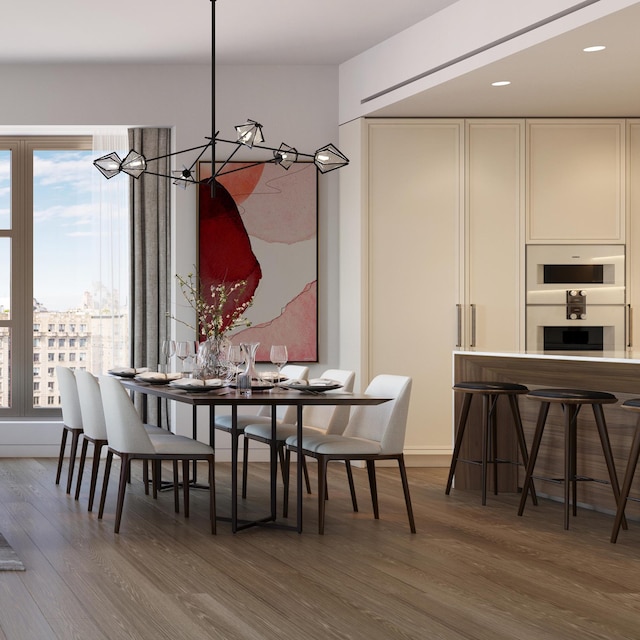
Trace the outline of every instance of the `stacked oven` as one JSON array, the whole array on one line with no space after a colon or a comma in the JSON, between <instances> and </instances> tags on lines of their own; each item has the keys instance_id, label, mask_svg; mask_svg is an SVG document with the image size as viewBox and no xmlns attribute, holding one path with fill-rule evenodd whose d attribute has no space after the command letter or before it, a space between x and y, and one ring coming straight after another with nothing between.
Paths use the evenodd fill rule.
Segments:
<instances>
[{"instance_id":1,"label":"stacked oven","mask_svg":"<svg viewBox=\"0 0 640 640\"><path fill-rule=\"evenodd\" d=\"M526 319L527 351L605 351L624 350L626 346L627 323L625 299L625 255L623 245L528 245L527 250L527 308Z\"/></svg>"}]
</instances>

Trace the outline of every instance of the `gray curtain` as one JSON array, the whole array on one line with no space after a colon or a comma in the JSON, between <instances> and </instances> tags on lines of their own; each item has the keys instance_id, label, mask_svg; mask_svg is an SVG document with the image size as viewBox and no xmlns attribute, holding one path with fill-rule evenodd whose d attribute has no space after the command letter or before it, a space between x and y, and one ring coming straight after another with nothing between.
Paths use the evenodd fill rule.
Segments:
<instances>
[{"instance_id":1,"label":"gray curtain","mask_svg":"<svg viewBox=\"0 0 640 640\"><path fill-rule=\"evenodd\" d=\"M153 371L160 361L159 354L161 342L167 337L170 283L170 179L142 173L139 179L130 179L131 233L131 293L131 339L134 367L149 366ZM149 159L170 154L171 133L169 128L134 128L128 130L129 146ZM149 171L170 176L170 158L166 157L149 163ZM148 423L159 424L156 403L150 402L148 409Z\"/></svg>"}]
</instances>

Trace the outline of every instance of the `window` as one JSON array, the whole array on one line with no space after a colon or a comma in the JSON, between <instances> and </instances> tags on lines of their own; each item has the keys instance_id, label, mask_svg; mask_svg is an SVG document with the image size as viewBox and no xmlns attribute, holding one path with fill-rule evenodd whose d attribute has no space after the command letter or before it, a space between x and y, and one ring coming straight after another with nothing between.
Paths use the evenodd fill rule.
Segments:
<instances>
[{"instance_id":1,"label":"window","mask_svg":"<svg viewBox=\"0 0 640 640\"><path fill-rule=\"evenodd\" d=\"M33 371L33 376L35 377L39 377L40 373L40 368L34 366Z\"/></svg>"},{"instance_id":2,"label":"window","mask_svg":"<svg viewBox=\"0 0 640 640\"><path fill-rule=\"evenodd\" d=\"M34 382L33 385L33 391L39 391L40 385L40 383L38 382Z\"/></svg>"},{"instance_id":3,"label":"window","mask_svg":"<svg viewBox=\"0 0 640 640\"><path fill-rule=\"evenodd\" d=\"M85 338L80 338L79 341L79 347L82 348L86 348L87 344L87 339Z\"/></svg>"},{"instance_id":4,"label":"window","mask_svg":"<svg viewBox=\"0 0 640 640\"><path fill-rule=\"evenodd\" d=\"M55 380L54 364L70 361L59 349L76 348L83 334L82 354L75 355L91 373L102 373L115 363L129 361L129 311L127 306L129 298L128 225L129 180L120 180L113 190L118 197L106 207L104 193L111 190L116 181L106 183L91 162L103 153L96 153L89 136L52 136L0 137L0 319L0 377L7 381L0 393L0 417L59 416L59 399L52 393L43 401L31 388L41 359L49 363L46 375ZM117 252L108 251L105 239L115 236L121 238ZM115 345L110 336L121 334L126 338Z\"/></svg>"},{"instance_id":5,"label":"window","mask_svg":"<svg viewBox=\"0 0 640 640\"><path fill-rule=\"evenodd\" d=\"M49 392L54 391L54 387L55 383L53 381L49 381L47 384L47 388Z\"/></svg>"},{"instance_id":6,"label":"window","mask_svg":"<svg viewBox=\"0 0 640 640\"><path fill-rule=\"evenodd\" d=\"M75 361L76 357L76 354L72 352L73 353L69 353L69 361Z\"/></svg>"}]
</instances>

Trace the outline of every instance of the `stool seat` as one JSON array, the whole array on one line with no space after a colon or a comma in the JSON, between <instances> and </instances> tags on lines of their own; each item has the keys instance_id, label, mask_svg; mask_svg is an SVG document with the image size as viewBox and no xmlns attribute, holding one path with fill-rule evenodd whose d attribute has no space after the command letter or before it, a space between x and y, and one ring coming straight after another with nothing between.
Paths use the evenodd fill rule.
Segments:
<instances>
[{"instance_id":1,"label":"stool seat","mask_svg":"<svg viewBox=\"0 0 640 640\"><path fill-rule=\"evenodd\" d=\"M526 397L541 403L525 477L518 515L522 516L526 502L526 492L533 479L533 474L549 410L552 403L561 404L564 418L564 472L562 478L536 477L547 481L564 483L564 529L569 529L569 511L572 506L573 515L577 516L577 481L592 481L596 479L579 475L577 469L577 452L578 444L577 429L579 412L584 404L592 407L603 455L605 460L609 477L608 484L612 486L613 495L617 506L619 503L620 491L610 441L602 405L618 402L616 396L606 392L587 390L556 388L532 390ZM622 524L626 529L626 520Z\"/></svg>"},{"instance_id":2,"label":"stool seat","mask_svg":"<svg viewBox=\"0 0 640 640\"><path fill-rule=\"evenodd\" d=\"M493 394L504 393L528 393L529 389L525 386L520 384L504 382L480 382L467 381L456 383L453 388L454 390L463 391L469 393L489 393Z\"/></svg>"},{"instance_id":3,"label":"stool seat","mask_svg":"<svg viewBox=\"0 0 640 640\"><path fill-rule=\"evenodd\" d=\"M486 505L487 489L487 473L489 464L493 466L493 483L494 495L498 493L498 463L521 464L516 460L499 458L497 443L497 423L496 414L498 398L502 396L508 401L522 461L526 465L528 461L528 455L521 418L517 401L517 395L528 393L529 389L523 385L509 382L461 381L453 385L453 391L465 394L458 422L451 464L445 492L448 496L452 487L457 462L463 462L481 466L482 480L482 505ZM482 398L481 450L481 459L477 460L463 459L460 455L463 439L467 425L472 401L475 396ZM532 482L529 489L533 500L537 505L537 499Z\"/></svg>"},{"instance_id":4,"label":"stool seat","mask_svg":"<svg viewBox=\"0 0 640 640\"><path fill-rule=\"evenodd\" d=\"M529 398L553 402L584 404L605 404L617 402L617 398L612 394L605 392L586 390L555 388L548 389L539 389L531 391L527 394Z\"/></svg>"}]
</instances>

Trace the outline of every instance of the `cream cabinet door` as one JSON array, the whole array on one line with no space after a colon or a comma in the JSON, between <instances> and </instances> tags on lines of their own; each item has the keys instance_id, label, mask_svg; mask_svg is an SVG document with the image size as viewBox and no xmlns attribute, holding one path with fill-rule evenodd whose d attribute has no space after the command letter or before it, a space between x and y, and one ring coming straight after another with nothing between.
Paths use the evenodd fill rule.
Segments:
<instances>
[{"instance_id":1,"label":"cream cabinet door","mask_svg":"<svg viewBox=\"0 0 640 640\"><path fill-rule=\"evenodd\" d=\"M625 131L624 120L528 120L527 125L528 166L527 171L527 243L577 242L586 243L624 242L624 153Z\"/></svg>"},{"instance_id":2,"label":"cream cabinet door","mask_svg":"<svg viewBox=\"0 0 640 640\"><path fill-rule=\"evenodd\" d=\"M466 197L464 235L465 252L464 347L495 351L514 350L519 347L521 334L522 283L521 250L523 243L523 232L524 173L522 169L524 157L524 121L479 121L469 120L466 125Z\"/></svg>"},{"instance_id":3,"label":"cream cabinet door","mask_svg":"<svg viewBox=\"0 0 640 640\"><path fill-rule=\"evenodd\" d=\"M414 380L405 448L408 454L450 451L452 415L452 354L457 338L455 313L459 280L459 225L462 197L462 121L439 121L385 120L368 124L368 292L369 378L381 373L410 375Z\"/></svg>"},{"instance_id":4,"label":"cream cabinet door","mask_svg":"<svg viewBox=\"0 0 640 640\"><path fill-rule=\"evenodd\" d=\"M628 346L634 349L636 353L640 346L640 120L629 120L627 131L628 153L628 201L629 205L628 216L628 241L626 254L627 284L627 297L629 313L627 317L628 328L627 333Z\"/></svg>"}]
</instances>

